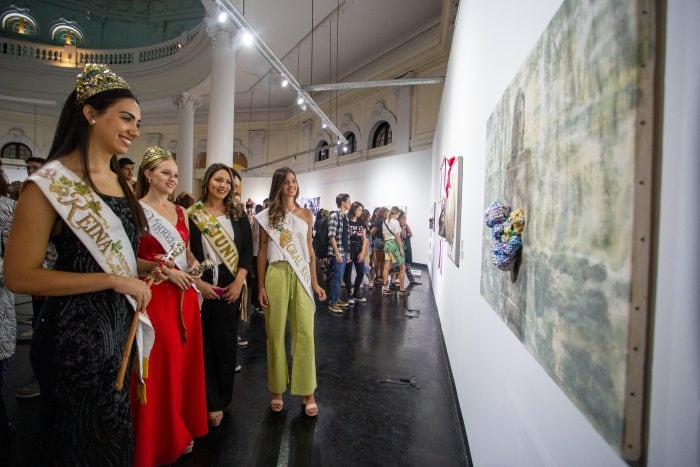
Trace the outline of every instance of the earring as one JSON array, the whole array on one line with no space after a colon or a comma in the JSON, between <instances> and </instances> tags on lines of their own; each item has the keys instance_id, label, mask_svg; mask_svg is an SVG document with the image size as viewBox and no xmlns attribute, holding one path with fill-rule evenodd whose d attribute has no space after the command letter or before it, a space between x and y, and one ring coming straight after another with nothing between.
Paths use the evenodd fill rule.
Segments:
<instances>
[{"instance_id":1,"label":"earring","mask_svg":"<svg viewBox=\"0 0 700 467\"><path fill-rule=\"evenodd\" d=\"M89 123L91 124L89 125L95 125L96 121L95 119L91 119Z\"/></svg>"},{"instance_id":2,"label":"earring","mask_svg":"<svg viewBox=\"0 0 700 467\"><path fill-rule=\"evenodd\" d=\"M152 183L151 182L151 180L149 177L147 180L148 184Z\"/></svg>"}]
</instances>

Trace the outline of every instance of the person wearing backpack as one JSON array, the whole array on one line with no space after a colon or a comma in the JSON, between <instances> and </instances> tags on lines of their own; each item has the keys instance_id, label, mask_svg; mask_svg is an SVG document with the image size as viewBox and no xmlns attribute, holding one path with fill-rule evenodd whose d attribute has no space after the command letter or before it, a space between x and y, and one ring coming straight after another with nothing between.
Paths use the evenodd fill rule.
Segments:
<instances>
[{"instance_id":1,"label":"person wearing backpack","mask_svg":"<svg viewBox=\"0 0 700 467\"><path fill-rule=\"evenodd\" d=\"M327 256L329 244L328 233L328 222L329 211L321 208L314 223L314 231L312 244L317 261L316 262L316 269L318 281L323 284L327 289L329 280L327 276L328 266L329 261Z\"/></svg>"},{"instance_id":2,"label":"person wearing backpack","mask_svg":"<svg viewBox=\"0 0 700 467\"><path fill-rule=\"evenodd\" d=\"M346 215L351 205L350 195L342 193L336 196L336 202L338 209L330 214L328 220L328 232L329 246L326 254L331 257L330 264L332 268L332 276L329 294L329 310L335 313L342 313L342 307L347 307L348 303L339 299L341 284L346 265L350 261L349 254L349 243L348 220Z\"/></svg>"},{"instance_id":3,"label":"person wearing backpack","mask_svg":"<svg viewBox=\"0 0 700 467\"><path fill-rule=\"evenodd\" d=\"M390 289L390 277L389 272L393 263L399 263L400 296L407 296L409 292L405 291L404 280L406 268L404 246L400 236L401 232L401 227L398 218L401 211L398 207L393 206L390 211L387 219L383 221L384 251L385 255L384 266L384 280L382 292L385 296L393 293Z\"/></svg>"}]
</instances>

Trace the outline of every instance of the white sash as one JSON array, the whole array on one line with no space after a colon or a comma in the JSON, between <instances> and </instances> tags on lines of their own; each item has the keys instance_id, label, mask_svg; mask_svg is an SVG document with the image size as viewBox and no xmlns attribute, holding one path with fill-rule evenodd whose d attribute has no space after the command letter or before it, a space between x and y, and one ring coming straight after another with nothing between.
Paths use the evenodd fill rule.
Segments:
<instances>
[{"instance_id":1,"label":"white sash","mask_svg":"<svg viewBox=\"0 0 700 467\"><path fill-rule=\"evenodd\" d=\"M311 278L309 262L305 261L302 255L302 250L296 243L292 231L284 225L272 226L269 225L269 209L265 209L255 216L258 221L260 226L265 229L270 238L279 246L288 263L289 263L313 302L314 298L313 292L311 288Z\"/></svg>"},{"instance_id":2,"label":"white sash","mask_svg":"<svg viewBox=\"0 0 700 467\"><path fill-rule=\"evenodd\" d=\"M186 255L186 249L183 241L175 226L169 221L144 202L140 202L149 225L149 232L159 243L166 253L174 250L181 243L183 247L178 249L180 252L173 260L179 269L184 272L187 272L189 268Z\"/></svg>"},{"instance_id":3,"label":"white sash","mask_svg":"<svg viewBox=\"0 0 700 467\"><path fill-rule=\"evenodd\" d=\"M101 200L85 182L55 159L45 164L39 170L29 177L41 190L52 206L91 254L103 271L121 276L135 278L137 274L136 256L121 221L106 203ZM150 354L155 337L153 327L147 315L140 313L136 337L139 360L139 378L143 383L144 365ZM124 295L135 310L136 302L130 295Z\"/></svg>"}]
</instances>

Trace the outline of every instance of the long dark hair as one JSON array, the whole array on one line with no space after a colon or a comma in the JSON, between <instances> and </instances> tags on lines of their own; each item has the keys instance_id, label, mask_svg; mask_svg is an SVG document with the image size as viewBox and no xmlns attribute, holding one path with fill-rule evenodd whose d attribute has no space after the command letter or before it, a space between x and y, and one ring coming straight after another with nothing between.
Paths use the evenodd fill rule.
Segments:
<instances>
[{"instance_id":1,"label":"long dark hair","mask_svg":"<svg viewBox=\"0 0 700 467\"><path fill-rule=\"evenodd\" d=\"M77 104L77 94L75 90L67 97L60 115L52 145L47 160L51 161L78 149L80 154L80 165L87 183L93 190L98 191L90 175L90 163L88 151L89 145L89 125L83 114L83 107L88 104L95 109L98 114L103 113L120 99L132 99L138 103L137 97L128 89L114 89L100 92ZM110 168L116 174L121 188L124 193L137 228L138 233L142 233L148 231L148 225L140 205L127 180L121 173L116 155L113 155L110 161Z\"/></svg>"},{"instance_id":2,"label":"long dark hair","mask_svg":"<svg viewBox=\"0 0 700 467\"><path fill-rule=\"evenodd\" d=\"M353 202L348 213L348 217L356 217L356 220L359 220L360 218L359 216L355 216L355 210L359 207L360 207L364 208L363 204L358 201L354 201L356 202Z\"/></svg>"},{"instance_id":3,"label":"long dark hair","mask_svg":"<svg viewBox=\"0 0 700 467\"><path fill-rule=\"evenodd\" d=\"M290 173L294 174L296 179L296 173L289 167L285 166L277 169L274 173L272 179L269 197L271 203L268 214L270 225L276 225L280 223L284 217L285 213L285 208L282 201L282 189L287 176ZM299 206L296 200L299 194L298 181L297 183L297 190L294 197L295 205Z\"/></svg>"},{"instance_id":4,"label":"long dark hair","mask_svg":"<svg viewBox=\"0 0 700 467\"><path fill-rule=\"evenodd\" d=\"M9 195L9 191L10 185L8 180L1 166L0 167L0 196L7 196Z\"/></svg>"},{"instance_id":5,"label":"long dark hair","mask_svg":"<svg viewBox=\"0 0 700 467\"><path fill-rule=\"evenodd\" d=\"M234 220L237 220L246 215L245 214L244 206L240 203L235 203L233 199L234 195L236 192L233 183L234 178L242 179L239 173L231 167L221 163L214 163L208 167L202 180L200 201L205 202L208 198L208 185L214 174L220 170L225 170L231 178L232 186L230 191L224 200L225 210L228 216Z\"/></svg>"}]
</instances>

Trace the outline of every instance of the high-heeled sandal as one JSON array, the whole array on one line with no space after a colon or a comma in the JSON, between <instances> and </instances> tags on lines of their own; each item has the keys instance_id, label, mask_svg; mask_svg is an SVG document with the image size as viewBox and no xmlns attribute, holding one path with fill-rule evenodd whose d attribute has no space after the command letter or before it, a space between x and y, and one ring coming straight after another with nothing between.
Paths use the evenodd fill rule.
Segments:
<instances>
[{"instance_id":1,"label":"high-heeled sandal","mask_svg":"<svg viewBox=\"0 0 700 467\"><path fill-rule=\"evenodd\" d=\"M277 413L281 412L283 409L284 405L284 401L281 399L272 399L270 403L270 408L272 412Z\"/></svg>"}]
</instances>

